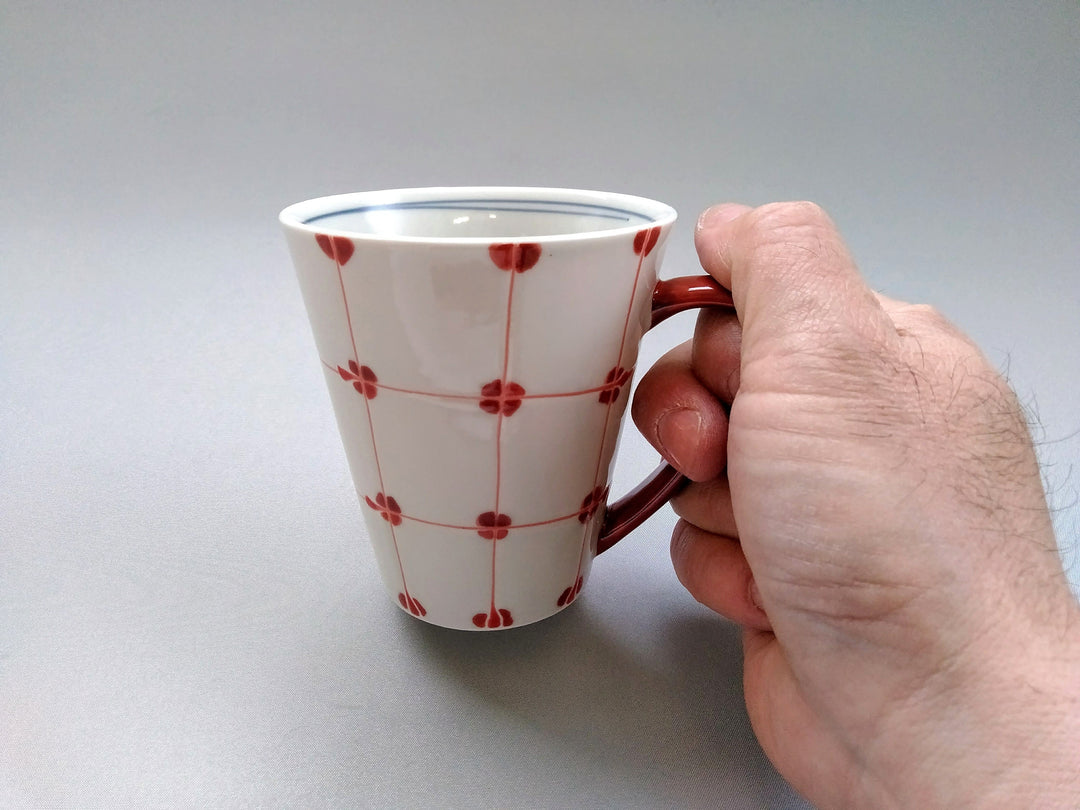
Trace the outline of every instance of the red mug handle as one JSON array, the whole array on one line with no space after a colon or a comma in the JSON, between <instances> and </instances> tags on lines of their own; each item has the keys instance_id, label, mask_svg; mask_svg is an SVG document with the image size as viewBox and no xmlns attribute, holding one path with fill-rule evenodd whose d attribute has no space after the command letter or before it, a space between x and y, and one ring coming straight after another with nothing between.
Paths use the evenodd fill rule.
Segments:
<instances>
[{"instance_id":1,"label":"red mug handle","mask_svg":"<svg viewBox=\"0 0 1080 810\"><path fill-rule=\"evenodd\" d=\"M644 482L607 507L597 544L597 554L606 551L656 512L685 484L686 480L676 469L663 462ZM709 307L734 308L731 293L722 287L710 276L693 276L658 281L653 292L650 328L678 313L692 308Z\"/></svg>"}]
</instances>

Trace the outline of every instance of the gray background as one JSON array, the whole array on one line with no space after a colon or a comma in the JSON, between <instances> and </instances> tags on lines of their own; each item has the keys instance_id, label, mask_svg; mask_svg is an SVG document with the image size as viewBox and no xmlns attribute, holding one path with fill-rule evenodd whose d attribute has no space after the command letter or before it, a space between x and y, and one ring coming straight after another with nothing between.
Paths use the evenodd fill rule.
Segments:
<instances>
[{"instance_id":1,"label":"gray background","mask_svg":"<svg viewBox=\"0 0 1080 810\"><path fill-rule=\"evenodd\" d=\"M741 701L738 632L682 592L667 562L668 510L599 562L580 604L544 624L493 636L437 631L393 608L378 584L300 299L275 216L287 203L327 193L408 185L497 183L593 187L653 196L681 211L664 273L693 271L692 225L698 211L714 201L813 198L832 211L871 284L891 295L936 304L978 340L1042 421L1038 431L1063 546L1076 546L1080 304L1080 4L1012 3L396 2L4 2L0 6L0 806L567 806L802 807L754 742ZM626 431L616 489L625 489L656 461L633 430ZM693 320L682 316L646 340L644 363L690 332Z\"/></svg>"}]
</instances>

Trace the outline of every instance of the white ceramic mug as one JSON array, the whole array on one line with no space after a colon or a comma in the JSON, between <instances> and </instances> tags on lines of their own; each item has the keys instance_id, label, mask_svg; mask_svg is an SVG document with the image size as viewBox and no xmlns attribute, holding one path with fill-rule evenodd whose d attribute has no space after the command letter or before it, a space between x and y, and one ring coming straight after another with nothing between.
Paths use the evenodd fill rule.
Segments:
<instances>
[{"instance_id":1,"label":"white ceramic mug","mask_svg":"<svg viewBox=\"0 0 1080 810\"><path fill-rule=\"evenodd\" d=\"M289 206L280 215L301 287L355 485L383 580L398 605L413 616L446 627L475 630L514 627L546 618L573 603L587 578L592 560L665 503L682 480L666 465L618 503L606 505L613 457L642 333L667 316L693 306L731 306L730 296L707 276L657 281L658 266L676 211L660 202L619 194L559 189L474 187L391 190L325 197Z\"/></svg>"}]
</instances>

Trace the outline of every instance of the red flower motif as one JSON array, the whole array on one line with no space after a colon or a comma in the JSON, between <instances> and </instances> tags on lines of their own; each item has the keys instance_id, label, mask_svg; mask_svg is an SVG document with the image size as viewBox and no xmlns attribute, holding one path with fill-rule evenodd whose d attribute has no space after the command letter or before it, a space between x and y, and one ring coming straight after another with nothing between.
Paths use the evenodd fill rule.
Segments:
<instances>
[{"instance_id":1,"label":"red flower motif","mask_svg":"<svg viewBox=\"0 0 1080 810\"><path fill-rule=\"evenodd\" d=\"M649 254L658 242L661 230L658 225L652 228L640 231L636 234L633 245L635 254L645 257Z\"/></svg>"},{"instance_id":2,"label":"red flower motif","mask_svg":"<svg viewBox=\"0 0 1080 810\"><path fill-rule=\"evenodd\" d=\"M318 245L326 255L340 265L345 265L354 253L355 246L351 240L343 236L333 236L325 234L316 234L315 238Z\"/></svg>"},{"instance_id":3,"label":"red flower motif","mask_svg":"<svg viewBox=\"0 0 1080 810\"><path fill-rule=\"evenodd\" d=\"M616 366L607 373L603 389L599 392L599 402L606 404L613 402L618 398L622 386L625 385L632 375L631 371L620 366Z\"/></svg>"},{"instance_id":4,"label":"red flower motif","mask_svg":"<svg viewBox=\"0 0 1080 810\"><path fill-rule=\"evenodd\" d=\"M564 590L557 600L557 606L562 607L568 605L574 601L581 590L583 583L582 577L578 577L575 583Z\"/></svg>"},{"instance_id":5,"label":"red flower motif","mask_svg":"<svg viewBox=\"0 0 1080 810\"><path fill-rule=\"evenodd\" d=\"M502 380L495 380L482 387L479 407L487 413L509 416L516 412L522 404L522 398L526 392L522 386L514 382L508 382L504 384Z\"/></svg>"},{"instance_id":6,"label":"red flower motif","mask_svg":"<svg viewBox=\"0 0 1080 810\"><path fill-rule=\"evenodd\" d=\"M581 523L586 523L606 501L609 489L606 487L598 486L583 499L579 511L578 518Z\"/></svg>"},{"instance_id":7,"label":"red flower motif","mask_svg":"<svg viewBox=\"0 0 1080 810\"><path fill-rule=\"evenodd\" d=\"M474 615L473 620L474 625L480 628L484 628L495 629L501 627L510 627L513 623L513 619L510 611L504 608L497 609L493 606L488 614L483 612Z\"/></svg>"},{"instance_id":8,"label":"red flower motif","mask_svg":"<svg viewBox=\"0 0 1080 810\"><path fill-rule=\"evenodd\" d=\"M338 366L337 371L343 380L352 382L355 390L368 399L373 399L377 395L378 387L378 378L369 366L359 366L355 360L349 360L347 369Z\"/></svg>"},{"instance_id":9,"label":"red flower motif","mask_svg":"<svg viewBox=\"0 0 1080 810\"><path fill-rule=\"evenodd\" d=\"M377 495L374 501L369 497L365 495L365 500L368 506L379 513L382 518L390 523L394 526L400 525L402 521L402 512L397 502L393 497L389 497L380 492Z\"/></svg>"},{"instance_id":10,"label":"red flower motif","mask_svg":"<svg viewBox=\"0 0 1080 810\"><path fill-rule=\"evenodd\" d=\"M542 246L536 243L502 243L489 246L489 255L496 266L501 270L522 273L532 268L540 259L542 252Z\"/></svg>"},{"instance_id":11,"label":"red flower motif","mask_svg":"<svg viewBox=\"0 0 1080 810\"><path fill-rule=\"evenodd\" d=\"M476 520L477 530L480 537L490 540L500 540L504 538L508 535L508 528L512 522L510 516L503 514L490 511L478 516Z\"/></svg>"},{"instance_id":12,"label":"red flower motif","mask_svg":"<svg viewBox=\"0 0 1080 810\"><path fill-rule=\"evenodd\" d=\"M402 592L399 592L398 599L403 608L404 608L414 616L421 617L426 615L426 610L420 602L413 597Z\"/></svg>"}]
</instances>

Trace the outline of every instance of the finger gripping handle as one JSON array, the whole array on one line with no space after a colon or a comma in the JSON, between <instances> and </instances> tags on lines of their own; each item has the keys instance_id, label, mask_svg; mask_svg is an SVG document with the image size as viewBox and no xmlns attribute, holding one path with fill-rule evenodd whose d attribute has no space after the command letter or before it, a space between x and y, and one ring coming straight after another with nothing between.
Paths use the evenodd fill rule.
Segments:
<instances>
[{"instance_id":1,"label":"finger gripping handle","mask_svg":"<svg viewBox=\"0 0 1080 810\"><path fill-rule=\"evenodd\" d=\"M597 544L597 555L607 550L646 520L668 501L688 481L669 464L663 463L641 484L607 507ZM689 309L705 307L735 308L730 292L721 286L710 276L691 276L658 281L653 292L650 329L675 314Z\"/></svg>"}]
</instances>

